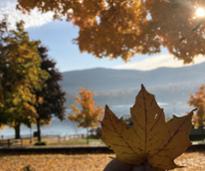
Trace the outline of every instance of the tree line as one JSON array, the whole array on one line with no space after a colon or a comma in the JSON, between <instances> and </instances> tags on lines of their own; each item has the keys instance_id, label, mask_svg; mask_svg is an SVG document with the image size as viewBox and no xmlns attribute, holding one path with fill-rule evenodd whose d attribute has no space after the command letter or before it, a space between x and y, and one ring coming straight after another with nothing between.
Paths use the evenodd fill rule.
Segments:
<instances>
[{"instance_id":1,"label":"tree line","mask_svg":"<svg viewBox=\"0 0 205 171\"><path fill-rule=\"evenodd\" d=\"M38 139L38 142L41 142L41 125L49 124L53 116L54 116L61 120L65 119L65 93L58 82L62 80L62 74L57 70L55 62L49 57L47 48L39 41L35 41L30 39L28 34L25 30L23 21L16 24L16 29L10 30L6 19L5 19L0 22L0 122L1 126L7 125L15 129L15 138L17 139L21 138L20 131L20 126L23 124L30 128L34 124L36 124L37 130L36 135ZM89 90L81 88L80 93L75 102L71 107L73 113L68 117L71 120L79 123L78 127L93 128L98 126L100 116L102 116L102 108L97 106L96 105L93 96L95 95Z\"/></svg>"},{"instance_id":2,"label":"tree line","mask_svg":"<svg viewBox=\"0 0 205 171\"><path fill-rule=\"evenodd\" d=\"M0 102L0 122L2 126L7 125L15 129L15 138L20 138L20 127L22 123L29 127L33 124L37 125L37 130L38 140L41 141L40 125L49 123L53 115L57 116L59 119L63 119L64 115L64 110L65 94L60 87L59 82L62 78L61 73L56 68L56 63L48 57L47 48L42 45L40 41L35 41L30 39L28 34L24 28L24 24L22 21L16 24L16 29L9 29L6 19L3 19L0 24L0 89L1 93Z\"/></svg>"}]
</instances>

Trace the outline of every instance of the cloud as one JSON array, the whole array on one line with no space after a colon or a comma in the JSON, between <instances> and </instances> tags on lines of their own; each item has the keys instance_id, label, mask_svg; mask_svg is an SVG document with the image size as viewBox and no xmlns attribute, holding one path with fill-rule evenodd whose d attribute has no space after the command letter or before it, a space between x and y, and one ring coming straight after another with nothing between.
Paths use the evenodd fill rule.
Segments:
<instances>
[{"instance_id":1,"label":"cloud","mask_svg":"<svg viewBox=\"0 0 205 171\"><path fill-rule=\"evenodd\" d=\"M162 67L169 67L174 68L188 66L194 64L198 64L204 62L205 62L205 58L204 56L200 56L196 57L193 63L189 64L183 64L183 61L179 60L178 60L173 56L169 54L161 54L159 55L155 55L148 57L141 61L135 62L128 62L122 65L119 65L113 68L118 69L128 69L145 70L151 70Z\"/></svg>"},{"instance_id":2,"label":"cloud","mask_svg":"<svg viewBox=\"0 0 205 171\"><path fill-rule=\"evenodd\" d=\"M41 26L51 21L52 21L53 15L53 14L54 13L50 12L43 14L36 9L32 10L30 14L24 14L20 11L16 9L16 0L1 0L0 3L0 19L4 18L6 15L7 17L11 27L15 27L15 23L21 20L23 20L25 23L25 27L27 28L32 27L36 27Z\"/></svg>"}]
</instances>

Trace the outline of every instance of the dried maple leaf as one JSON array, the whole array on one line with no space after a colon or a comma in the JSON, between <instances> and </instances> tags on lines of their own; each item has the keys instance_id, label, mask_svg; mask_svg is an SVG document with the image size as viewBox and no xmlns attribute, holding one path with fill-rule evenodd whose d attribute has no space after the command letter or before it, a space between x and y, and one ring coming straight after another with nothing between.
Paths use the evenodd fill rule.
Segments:
<instances>
[{"instance_id":1,"label":"dried maple leaf","mask_svg":"<svg viewBox=\"0 0 205 171\"><path fill-rule=\"evenodd\" d=\"M122 119L118 119L112 111L106 106L104 118L102 122L102 138L105 143L116 153L116 158L121 161L127 163L135 165L148 165L154 168L163 169L163 170L172 169L178 167L174 162L174 159L180 155L189 147L191 143L189 139L189 134L192 127L191 120L193 111L187 115L182 117L175 117L166 123L163 110L158 105L153 95L147 92L143 85L139 93L136 98L136 101L134 105L131 109L131 113L132 125L127 125Z\"/></svg>"}]
</instances>

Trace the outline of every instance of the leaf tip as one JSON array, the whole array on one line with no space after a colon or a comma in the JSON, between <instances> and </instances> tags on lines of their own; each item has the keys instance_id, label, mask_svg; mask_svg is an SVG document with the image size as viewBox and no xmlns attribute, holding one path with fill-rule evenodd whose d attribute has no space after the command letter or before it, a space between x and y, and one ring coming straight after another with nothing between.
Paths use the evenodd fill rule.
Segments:
<instances>
[{"instance_id":1,"label":"leaf tip","mask_svg":"<svg viewBox=\"0 0 205 171\"><path fill-rule=\"evenodd\" d=\"M198 108L196 108L192 110L191 113L192 113L198 110Z\"/></svg>"},{"instance_id":2,"label":"leaf tip","mask_svg":"<svg viewBox=\"0 0 205 171\"><path fill-rule=\"evenodd\" d=\"M109 111L109 106L107 105L105 105L105 113L108 109Z\"/></svg>"},{"instance_id":3,"label":"leaf tip","mask_svg":"<svg viewBox=\"0 0 205 171\"><path fill-rule=\"evenodd\" d=\"M143 85L145 84L141 84L141 88L142 90L146 90L145 86Z\"/></svg>"},{"instance_id":4,"label":"leaf tip","mask_svg":"<svg viewBox=\"0 0 205 171\"><path fill-rule=\"evenodd\" d=\"M108 105L105 105L104 117L103 121L111 112L111 111Z\"/></svg>"},{"instance_id":5,"label":"leaf tip","mask_svg":"<svg viewBox=\"0 0 205 171\"><path fill-rule=\"evenodd\" d=\"M192 110L188 115L192 117L194 113L194 112L198 110L197 108L196 108Z\"/></svg>"}]
</instances>

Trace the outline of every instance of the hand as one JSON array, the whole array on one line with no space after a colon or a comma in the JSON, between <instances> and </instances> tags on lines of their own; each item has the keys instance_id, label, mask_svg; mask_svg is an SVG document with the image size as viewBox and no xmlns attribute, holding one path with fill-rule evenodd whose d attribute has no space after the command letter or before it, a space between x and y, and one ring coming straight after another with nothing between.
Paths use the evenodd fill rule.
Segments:
<instances>
[{"instance_id":1,"label":"hand","mask_svg":"<svg viewBox=\"0 0 205 171\"><path fill-rule=\"evenodd\" d=\"M109 163L108 164L105 168L104 171L144 171L144 167L142 166L135 166L124 163L115 159L113 160Z\"/></svg>"}]
</instances>

